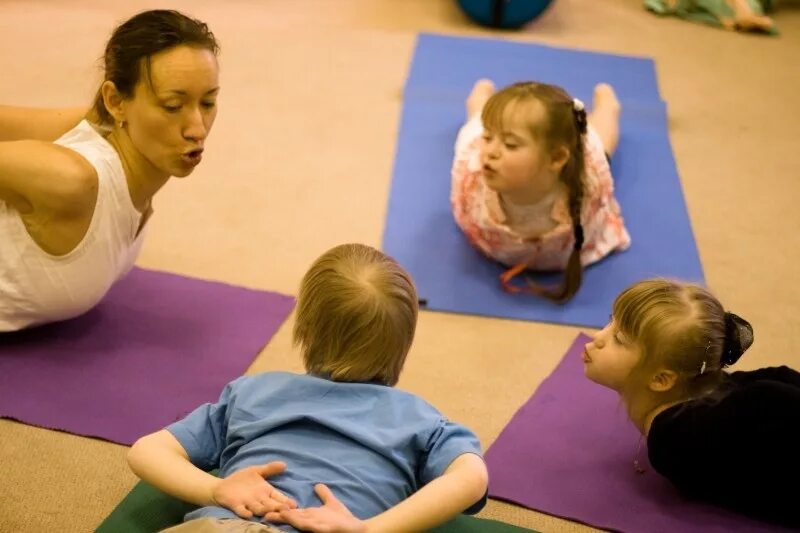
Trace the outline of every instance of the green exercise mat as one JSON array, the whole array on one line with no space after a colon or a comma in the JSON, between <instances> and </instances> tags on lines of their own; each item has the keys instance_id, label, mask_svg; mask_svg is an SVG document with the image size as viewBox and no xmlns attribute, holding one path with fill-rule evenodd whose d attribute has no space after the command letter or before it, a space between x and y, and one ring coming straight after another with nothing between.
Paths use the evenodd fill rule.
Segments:
<instances>
[{"instance_id":1,"label":"green exercise mat","mask_svg":"<svg viewBox=\"0 0 800 533\"><path fill-rule=\"evenodd\" d=\"M97 533L153 533L180 523L184 515L195 507L171 497L143 482L139 482L133 489L101 524L97 529ZM527 532L531 530L510 525L500 522L463 515L431 531L435 533L504 533Z\"/></svg>"}]
</instances>

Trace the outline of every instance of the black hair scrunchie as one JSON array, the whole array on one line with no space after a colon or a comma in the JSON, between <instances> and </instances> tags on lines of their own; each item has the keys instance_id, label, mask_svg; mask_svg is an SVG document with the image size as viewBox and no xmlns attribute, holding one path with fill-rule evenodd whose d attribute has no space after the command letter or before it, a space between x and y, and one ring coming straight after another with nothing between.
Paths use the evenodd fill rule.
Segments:
<instances>
[{"instance_id":1,"label":"black hair scrunchie","mask_svg":"<svg viewBox=\"0 0 800 533\"><path fill-rule=\"evenodd\" d=\"M576 251L580 251L583 246L584 242L584 231L582 225L579 223L574 225L574 236L575 240L573 249Z\"/></svg>"},{"instance_id":2,"label":"black hair scrunchie","mask_svg":"<svg viewBox=\"0 0 800 533\"><path fill-rule=\"evenodd\" d=\"M722 367L729 366L735 364L746 350L752 345L754 338L752 326L745 320L733 313L726 312L724 316L725 330L725 336L721 358L720 362Z\"/></svg>"}]
</instances>

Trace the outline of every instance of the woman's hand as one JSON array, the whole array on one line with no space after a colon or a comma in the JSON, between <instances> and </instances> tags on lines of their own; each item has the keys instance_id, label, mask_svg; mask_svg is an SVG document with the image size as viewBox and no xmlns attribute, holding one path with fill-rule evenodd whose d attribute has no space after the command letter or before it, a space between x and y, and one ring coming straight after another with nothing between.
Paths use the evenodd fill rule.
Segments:
<instances>
[{"instance_id":1,"label":"woman's hand","mask_svg":"<svg viewBox=\"0 0 800 533\"><path fill-rule=\"evenodd\" d=\"M241 518L248 519L254 516L262 516L270 512L293 509L298 506L295 502L270 485L265 479L285 471L286 465L282 462L271 462L266 464L253 466L242 469L220 480L213 489L212 498L217 505L225 507L236 513Z\"/></svg>"},{"instance_id":2,"label":"woman's hand","mask_svg":"<svg viewBox=\"0 0 800 533\"><path fill-rule=\"evenodd\" d=\"M325 484L317 484L314 490L324 505L319 507L299 509L286 509L267 513L265 519L272 522L281 522L286 523L300 530L316 533L365 533L367 529L366 523L355 517L344 504L337 499Z\"/></svg>"}]
</instances>

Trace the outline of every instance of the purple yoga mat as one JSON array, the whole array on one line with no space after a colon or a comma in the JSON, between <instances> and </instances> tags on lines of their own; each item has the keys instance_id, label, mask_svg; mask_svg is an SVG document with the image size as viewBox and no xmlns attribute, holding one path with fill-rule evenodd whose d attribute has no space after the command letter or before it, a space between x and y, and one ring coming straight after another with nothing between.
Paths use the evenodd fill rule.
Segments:
<instances>
[{"instance_id":1,"label":"purple yoga mat","mask_svg":"<svg viewBox=\"0 0 800 533\"><path fill-rule=\"evenodd\" d=\"M8 334L0 334L0 416L35 425L127 444L182 417L202 403L216 400L225 384L243 373L290 313L294 305L294 297L136 268L115 286L95 309L73 320Z\"/></svg>"},{"instance_id":2,"label":"purple yoga mat","mask_svg":"<svg viewBox=\"0 0 800 533\"><path fill-rule=\"evenodd\" d=\"M685 500L670 483L656 473L648 463L646 443L638 454L640 433L629 421L616 393L591 382L584 376L581 355L584 344L590 340L587 335L579 335L555 370L519 410L485 454L490 475L489 496L542 512L585 523L596 527L632 533L742 532L787 531L713 506ZM642 475L636 472L632 462L637 457L646 470Z\"/></svg>"}]
</instances>

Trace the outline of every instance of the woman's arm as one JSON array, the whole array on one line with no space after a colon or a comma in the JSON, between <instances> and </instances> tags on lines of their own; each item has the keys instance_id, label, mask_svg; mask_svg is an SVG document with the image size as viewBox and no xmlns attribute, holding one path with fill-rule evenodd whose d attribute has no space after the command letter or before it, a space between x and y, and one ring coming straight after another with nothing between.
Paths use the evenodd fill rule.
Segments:
<instances>
[{"instance_id":1,"label":"woman's arm","mask_svg":"<svg viewBox=\"0 0 800 533\"><path fill-rule=\"evenodd\" d=\"M76 126L89 113L86 107L73 108L48 109L4 106L0 105L0 142L30 139L30 140L53 141Z\"/></svg>"},{"instance_id":2,"label":"woman's arm","mask_svg":"<svg viewBox=\"0 0 800 533\"><path fill-rule=\"evenodd\" d=\"M0 142L0 199L6 202L19 211L25 213L40 209L63 214L73 214L81 211L92 205L96 197L97 179L96 171L88 161L76 152L53 143L36 140L23 140L10 142Z\"/></svg>"}]
</instances>

